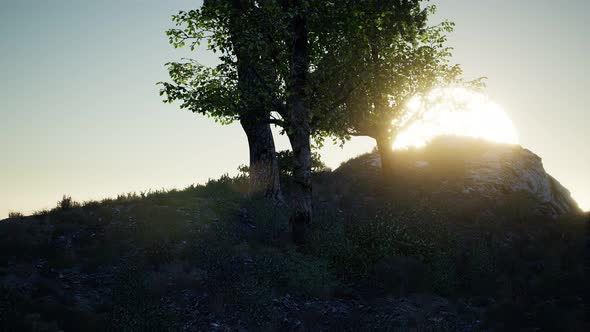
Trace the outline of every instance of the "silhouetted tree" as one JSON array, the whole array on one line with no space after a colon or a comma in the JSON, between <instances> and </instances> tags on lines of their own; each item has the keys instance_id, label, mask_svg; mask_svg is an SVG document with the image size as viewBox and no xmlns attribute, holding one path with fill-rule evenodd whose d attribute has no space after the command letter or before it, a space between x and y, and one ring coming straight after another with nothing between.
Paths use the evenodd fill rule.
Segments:
<instances>
[{"instance_id":1,"label":"silhouetted tree","mask_svg":"<svg viewBox=\"0 0 590 332\"><path fill-rule=\"evenodd\" d=\"M264 182L269 191L275 193L278 187L274 147L270 133L270 123L278 125L289 138L293 151L293 166L292 215L290 219L294 241L301 243L305 237L305 229L311 218L311 159L312 111L309 105L308 93L311 86L309 77L312 67L312 54L322 54L312 47L321 43L309 43L309 23L311 18L317 28L333 21L329 8L339 8L332 3L317 0L313 1L300 0L286 1L269 0L265 1L237 0L228 1L208 0L200 9L180 13L173 18L182 28L167 31L172 44L177 47L189 46L192 50L203 41L207 41L207 48L220 54L221 63L214 67L206 67L194 60L167 64L173 83L163 83L161 93L166 95L168 101L182 100L181 107L210 116L223 123L239 120L248 137L251 152L250 175L253 187L257 187L257 182ZM257 168L257 162L264 166ZM266 153L257 153L260 149Z\"/></svg>"},{"instance_id":2,"label":"silhouetted tree","mask_svg":"<svg viewBox=\"0 0 590 332\"><path fill-rule=\"evenodd\" d=\"M389 91L384 78L391 71L386 66L399 66L396 56L397 45L409 43L423 25L426 9L421 9L419 0L398 1L390 0L341 1L307 0L234 0L230 1L208 0L200 10L180 13L175 19L183 28L168 31L174 46L184 46L188 41L192 49L199 41L207 40L209 49L220 52L221 63L213 68L204 67L195 61L168 64L174 83L164 83L162 93L167 95L168 101L183 100L182 107L211 116L222 122L240 120L250 140L264 141L257 130L249 131L249 124L266 129L269 123L280 126L288 137L293 151L293 171L292 210L290 221L293 240L298 243L305 242L307 226L312 219L311 140L313 136L320 142L330 134L345 139L364 124L363 113L370 117L373 107L384 113L384 98ZM368 98L372 108L366 107ZM250 144L251 152L256 144Z\"/></svg>"},{"instance_id":3,"label":"silhouetted tree","mask_svg":"<svg viewBox=\"0 0 590 332\"><path fill-rule=\"evenodd\" d=\"M425 96L434 88L455 83L459 83L477 86L481 84L481 79L469 82L461 82L461 67L449 63L452 48L445 46L446 34L452 31L454 23L444 22L436 26L427 26L428 15L434 14L435 6L421 8L420 1L409 1L381 0L379 1L354 1L350 3L350 10L353 22L342 41L352 50L351 60L347 65L347 84L351 87L345 99L335 107L341 109L328 127L328 131L343 139L353 136L368 136L375 139L382 163L382 169L385 176L390 178L393 170L392 145L398 133L423 114L407 107L407 103L411 98Z\"/></svg>"}]
</instances>

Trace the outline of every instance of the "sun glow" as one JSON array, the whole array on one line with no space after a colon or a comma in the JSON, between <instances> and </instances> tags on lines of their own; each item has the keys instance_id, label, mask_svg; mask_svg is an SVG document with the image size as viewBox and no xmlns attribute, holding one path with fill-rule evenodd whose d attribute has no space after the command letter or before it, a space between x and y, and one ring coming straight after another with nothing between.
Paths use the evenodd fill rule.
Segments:
<instances>
[{"instance_id":1,"label":"sun glow","mask_svg":"<svg viewBox=\"0 0 590 332\"><path fill-rule=\"evenodd\" d=\"M513 123L500 106L481 93L462 88L435 89L425 98L414 97L407 105L410 115L417 115L418 120L409 122L396 138L393 145L393 149L400 149L424 146L435 137L445 135L465 136L479 138L498 143L518 144L519 142Z\"/></svg>"}]
</instances>

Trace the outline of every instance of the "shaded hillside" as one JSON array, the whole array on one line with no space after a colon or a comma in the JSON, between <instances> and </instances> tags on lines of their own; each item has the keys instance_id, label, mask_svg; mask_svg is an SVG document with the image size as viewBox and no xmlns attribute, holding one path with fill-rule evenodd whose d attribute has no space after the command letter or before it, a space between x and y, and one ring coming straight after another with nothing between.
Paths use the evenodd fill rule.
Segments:
<instances>
[{"instance_id":1,"label":"shaded hillside","mask_svg":"<svg viewBox=\"0 0 590 332\"><path fill-rule=\"evenodd\" d=\"M246 179L225 177L202 186L193 186L181 191L157 192L145 195L125 195L111 200L77 204L66 198L53 210L0 222L0 329L10 331L172 331L235 330L318 331L399 330L500 331L512 329L586 330L584 293L586 280L584 268L585 223L583 215L558 213L559 202L568 202L561 189L553 190L549 207L536 196L498 202L496 196L463 193L468 183L477 193L481 186L458 180L470 175L471 159L455 154L451 156L410 152L398 163L405 166L393 183L382 182L374 156L367 155L348 162L333 172L315 173L314 221L310 243L298 251L289 243L286 209L268 202L245 198Z\"/></svg>"}]
</instances>

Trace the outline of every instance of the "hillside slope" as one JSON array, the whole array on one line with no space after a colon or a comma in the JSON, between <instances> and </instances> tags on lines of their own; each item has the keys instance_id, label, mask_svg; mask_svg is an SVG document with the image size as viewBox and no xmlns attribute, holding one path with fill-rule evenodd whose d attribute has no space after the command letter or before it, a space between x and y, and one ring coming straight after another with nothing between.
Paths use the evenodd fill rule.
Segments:
<instances>
[{"instance_id":1,"label":"hillside slope","mask_svg":"<svg viewBox=\"0 0 590 332\"><path fill-rule=\"evenodd\" d=\"M287 207L245 197L246 177L223 178L201 186L144 195L125 194L115 199L78 204L66 198L53 210L0 222L0 330L13 331L288 331L431 330L435 331L587 330L584 295L587 278L584 268L586 224L563 190L538 168L539 160L516 146L512 152L498 152L499 168L487 161L478 164L473 155L491 159L492 153L473 150L450 154L442 148L410 152L398 157L399 175L390 183L382 181L375 155L357 157L333 172L322 172L314 175L314 220L309 244L297 250L289 243ZM499 179L491 170L529 174L533 185L517 176ZM289 179L282 179L288 195Z\"/></svg>"}]
</instances>

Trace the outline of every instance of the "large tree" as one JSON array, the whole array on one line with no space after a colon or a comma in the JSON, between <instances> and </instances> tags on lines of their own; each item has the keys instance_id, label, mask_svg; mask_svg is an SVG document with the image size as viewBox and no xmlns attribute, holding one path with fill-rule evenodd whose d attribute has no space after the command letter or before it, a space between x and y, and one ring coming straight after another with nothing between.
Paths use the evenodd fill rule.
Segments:
<instances>
[{"instance_id":1,"label":"large tree","mask_svg":"<svg viewBox=\"0 0 590 332\"><path fill-rule=\"evenodd\" d=\"M306 236L306 229L312 218L312 177L311 170L312 158L310 141L311 137L311 112L307 100L307 93L309 84L310 54L308 15L305 0L287 0L283 2L285 12L291 17L286 42L290 47L288 51L289 71L287 78L287 102L283 117L285 121L285 127L293 152L293 179L295 184L293 192L292 207L290 222L294 243L304 243Z\"/></svg>"},{"instance_id":2,"label":"large tree","mask_svg":"<svg viewBox=\"0 0 590 332\"><path fill-rule=\"evenodd\" d=\"M289 138L293 152L293 185L290 223L294 242L301 243L305 241L307 228L312 218L311 139L333 134L345 136L343 128L349 129L356 115L370 110L353 106L362 103L353 99L369 89L366 82L373 79L374 68L368 68L363 47L359 48L355 43L363 41L362 21L376 13L396 30L396 38L411 34L424 16L419 0L396 1L392 0L344 0L340 1L310 0L208 0L199 11L184 12L175 18L184 28L169 31L172 42L177 46L182 46L189 41L192 48L199 41L206 40L210 49L221 52L221 64L214 68L207 68L194 61L169 64L174 83L164 83L163 93L167 94L169 100L183 100L183 107L212 116L221 121L241 120L242 126L250 120L258 125L277 124ZM393 46L383 44L385 50Z\"/></svg>"},{"instance_id":3,"label":"large tree","mask_svg":"<svg viewBox=\"0 0 590 332\"><path fill-rule=\"evenodd\" d=\"M167 64L173 83L163 83L162 94L166 94L167 101L182 100L181 107L210 116L223 123L239 120L247 135L250 144L251 160L249 169L252 186L256 186L256 175L260 174L273 191L278 185L278 175L274 145L266 144L264 157L257 155L257 144L272 142L270 123L281 126L291 142L293 150L293 171L294 185L291 193L292 201L290 222L294 241L301 244L305 237L305 229L311 219L311 183L310 110L307 103L308 75L310 69L308 31L308 14L315 9L306 0L277 1L231 0L207 0L199 10L183 12L173 18L182 28L168 31L171 43L178 47L188 45L193 49L203 41L207 42L207 49L220 53L220 64L213 68L204 66L193 60ZM264 176L266 172L257 172L257 162L272 160L272 164L262 163L265 169L272 169L272 180Z\"/></svg>"},{"instance_id":4,"label":"large tree","mask_svg":"<svg viewBox=\"0 0 590 332\"><path fill-rule=\"evenodd\" d=\"M193 59L184 59L180 62L172 62L167 65L172 82L162 82L161 94L166 96L166 102L181 101L181 107L213 118L223 124L239 121L247 137L249 146L250 164L249 168L250 192L256 194L261 193L268 197L281 199L281 195L275 147L270 125L270 117L272 109L266 80L272 70L272 55L266 42L268 38L263 34L272 31L273 26L264 26L265 22L270 23L262 9L252 0L206 0L200 9L188 11L182 11L173 17L178 27L167 31L171 43L176 47L189 47L193 52L202 43L206 43L206 49L219 55L219 65L208 67Z\"/></svg>"}]
</instances>

